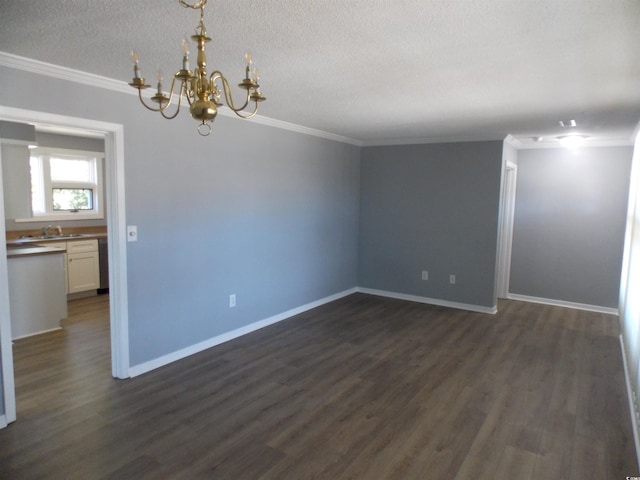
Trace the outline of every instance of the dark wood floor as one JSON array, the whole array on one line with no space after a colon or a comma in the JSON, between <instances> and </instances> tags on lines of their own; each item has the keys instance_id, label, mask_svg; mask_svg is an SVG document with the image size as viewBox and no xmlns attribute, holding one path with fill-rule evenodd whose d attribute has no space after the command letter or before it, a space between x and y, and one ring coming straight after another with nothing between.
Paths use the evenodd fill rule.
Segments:
<instances>
[{"instance_id":1,"label":"dark wood floor","mask_svg":"<svg viewBox=\"0 0 640 480\"><path fill-rule=\"evenodd\" d=\"M486 315L356 294L131 380L116 380L110 377L107 298L101 297L73 302L64 330L14 342L18 421L0 432L0 477L34 479L314 479L575 479L620 480L638 473L625 391L616 317L512 301L501 301L498 315Z\"/></svg>"}]
</instances>

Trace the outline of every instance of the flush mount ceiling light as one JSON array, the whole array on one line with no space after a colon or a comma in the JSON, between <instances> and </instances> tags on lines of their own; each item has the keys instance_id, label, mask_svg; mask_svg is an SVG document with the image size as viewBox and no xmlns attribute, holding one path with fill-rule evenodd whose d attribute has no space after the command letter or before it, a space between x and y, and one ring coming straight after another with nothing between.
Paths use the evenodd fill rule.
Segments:
<instances>
[{"instance_id":1,"label":"flush mount ceiling light","mask_svg":"<svg viewBox=\"0 0 640 480\"><path fill-rule=\"evenodd\" d=\"M567 148L576 148L582 145L588 137L587 135L572 134L570 135L566 135L557 137L561 144Z\"/></svg>"},{"instance_id":2,"label":"flush mount ceiling light","mask_svg":"<svg viewBox=\"0 0 640 480\"><path fill-rule=\"evenodd\" d=\"M129 85L138 90L140 102L148 109L160 113L164 118L171 119L177 117L184 96L190 106L190 113L193 118L202 122L197 128L199 135L208 136L211 132L209 121L213 122L217 114L217 108L223 105L221 99L223 95L227 106L241 118L251 118L258 112L258 103L266 100L260 90L258 70L254 68L250 53L246 53L246 62L245 77L238 86L246 91L242 106L236 107L233 100L229 83L222 73L216 70L208 76L206 68L205 43L210 41L204 23L204 10L207 0L200 0L193 4L189 4L186 0L177 0L182 7L200 10L200 21L195 30L195 34L190 37L197 45L197 66L193 72L189 69L189 46L186 39L183 40L183 51L182 68L173 76L169 96L162 92L162 72L158 70L157 93L150 98L157 106L149 105L143 100L142 90L150 87L141 76L137 54L132 51L132 59L134 63L134 77ZM175 84L178 83L176 112L168 115L167 110L173 101ZM246 108L253 102L252 109Z\"/></svg>"}]
</instances>

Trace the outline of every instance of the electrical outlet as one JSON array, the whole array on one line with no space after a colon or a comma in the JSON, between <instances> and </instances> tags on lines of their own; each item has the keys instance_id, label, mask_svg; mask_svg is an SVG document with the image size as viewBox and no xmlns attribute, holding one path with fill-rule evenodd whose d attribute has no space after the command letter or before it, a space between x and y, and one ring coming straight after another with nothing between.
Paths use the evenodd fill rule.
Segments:
<instances>
[{"instance_id":1,"label":"electrical outlet","mask_svg":"<svg viewBox=\"0 0 640 480\"><path fill-rule=\"evenodd\" d=\"M428 280L429 276L429 275L428 271L424 270L422 272L422 277L421 277L423 281L424 281Z\"/></svg>"},{"instance_id":2,"label":"electrical outlet","mask_svg":"<svg viewBox=\"0 0 640 480\"><path fill-rule=\"evenodd\" d=\"M450 274L449 279L450 284L456 284L456 275L451 275Z\"/></svg>"},{"instance_id":3,"label":"electrical outlet","mask_svg":"<svg viewBox=\"0 0 640 480\"><path fill-rule=\"evenodd\" d=\"M233 294L229 295L229 307L232 308L236 306L236 294Z\"/></svg>"}]
</instances>

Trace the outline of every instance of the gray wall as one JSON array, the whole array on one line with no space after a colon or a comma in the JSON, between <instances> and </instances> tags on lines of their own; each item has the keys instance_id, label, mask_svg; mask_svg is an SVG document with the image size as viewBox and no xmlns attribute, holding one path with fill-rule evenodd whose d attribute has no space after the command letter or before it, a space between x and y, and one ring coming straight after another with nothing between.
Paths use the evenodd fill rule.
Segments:
<instances>
[{"instance_id":1,"label":"gray wall","mask_svg":"<svg viewBox=\"0 0 640 480\"><path fill-rule=\"evenodd\" d=\"M495 283L497 234L502 160L502 141L373 147L364 148L362 153L359 276L359 285L363 287L485 307L494 307L496 303ZM429 271L429 281L421 281L421 270ZM456 285L449 284L449 274L456 274Z\"/></svg>"},{"instance_id":2,"label":"gray wall","mask_svg":"<svg viewBox=\"0 0 640 480\"><path fill-rule=\"evenodd\" d=\"M174 121L165 120L143 108L134 96L0 67L4 87L0 91L1 105L124 124L126 207L127 224L138 225L139 242L127 244L130 356L133 366L355 286L357 279L357 253L360 151L358 147L222 116L216 119L211 137L203 138L196 133L197 123L184 111ZM237 308L228 308L228 295L237 294ZM269 102L263 108L268 116Z\"/></svg>"},{"instance_id":3,"label":"gray wall","mask_svg":"<svg viewBox=\"0 0 640 480\"><path fill-rule=\"evenodd\" d=\"M510 293L586 304L596 306L617 308L626 218L632 147L593 147L574 150L560 149L543 149L521 150L519 156L510 285Z\"/></svg>"},{"instance_id":4,"label":"gray wall","mask_svg":"<svg viewBox=\"0 0 640 480\"><path fill-rule=\"evenodd\" d=\"M29 151L26 146L12 145L2 145L2 161L5 210L5 227L7 231L38 229L51 224L52 221L15 222L16 218L29 218L31 214L31 191L29 157ZM36 137L38 146L71 149L98 152L104 152L104 139L99 139L37 132ZM63 227L106 226L106 218L99 220L81 220L61 221L55 222ZM106 197L106 188L103 193ZM103 166L103 179L104 177L104 164Z\"/></svg>"},{"instance_id":5,"label":"gray wall","mask_svg":"<svg viewBox=\"0 0 640 480\"><path fill-rule=\"evenodd\" d=\"M0 147L2 150L2 167L5 223L8 231L16 228L12 228L17 225L14 220L16 218L27 218L31 216L31 185L29 161L29 151L26 145L18 145L2 144Z\"/></svg>"}]
</instances>

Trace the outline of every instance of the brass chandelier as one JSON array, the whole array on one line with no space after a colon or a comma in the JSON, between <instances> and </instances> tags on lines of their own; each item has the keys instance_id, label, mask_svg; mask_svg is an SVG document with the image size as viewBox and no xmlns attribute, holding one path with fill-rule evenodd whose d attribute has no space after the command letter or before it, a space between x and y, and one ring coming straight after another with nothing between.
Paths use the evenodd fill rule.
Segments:
<instances>
[{"instance_id":1,"label":"brass chandelier","mask_svg":"<svg viewBox=\"0 0 640 480\"><path fill-rule=\"evenodd\" d=\"M189 104L191 117L201 122L197 129L200 135L207 136L211 133L211 125L207 122L213 122L217 114L217 108L223 105L221 99L223 95L227 106L241 118L251 118L257 113L259 103L266 100L260 90L258 70L254 68L250 53L246 54L245 78L237 85L246 92L242 106L236 107L233 100L229 83L220 71L213 71L208 77L205 50L205 43L210 41L204 23L204 10L207 0L199 0L190 5L186 0L177 0L182 7L200 10L200 20L194 34L190 38L198 45L197 66L192 73L189 66L189 46L185 37L183 41L183 54L182 68L175 73L168 96L162 90L162 73L158 70L157 93L150 98L157 106L147 104L142 97L142 90L150 87L141 76L136 52L132 52L132 59L134 63L134 77L129 85L137 89L140 101L147 109L160 113L165 119L172 119L177 116L184 96ZM176 82L178 83L176 111L169 115L167 111L173 100ZM246 108L253 102L252 109Z\"/></svg>"}]
</instances>

